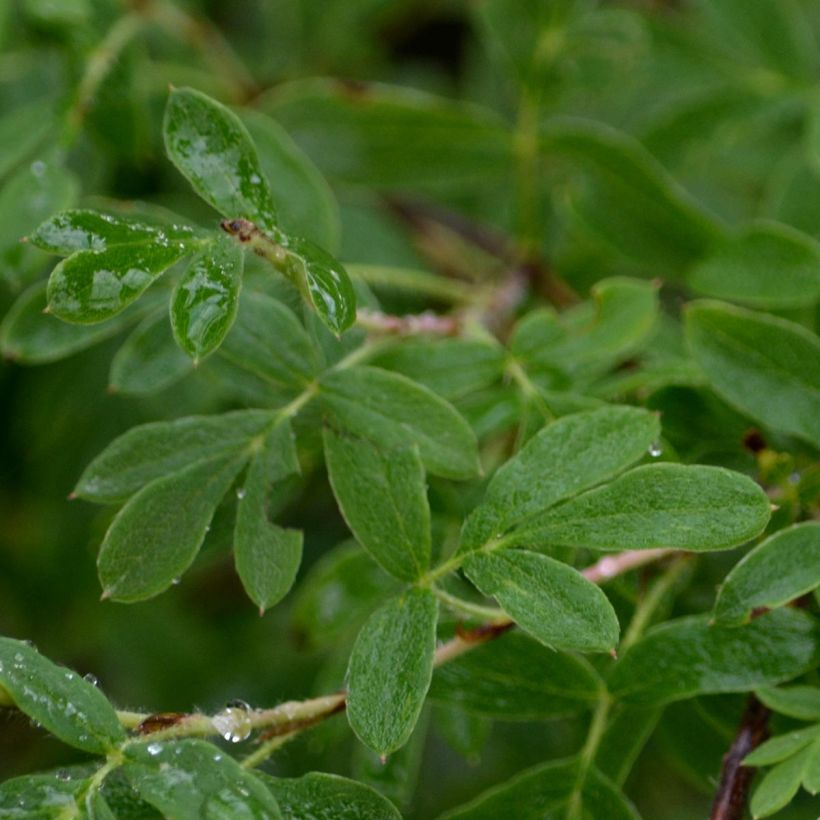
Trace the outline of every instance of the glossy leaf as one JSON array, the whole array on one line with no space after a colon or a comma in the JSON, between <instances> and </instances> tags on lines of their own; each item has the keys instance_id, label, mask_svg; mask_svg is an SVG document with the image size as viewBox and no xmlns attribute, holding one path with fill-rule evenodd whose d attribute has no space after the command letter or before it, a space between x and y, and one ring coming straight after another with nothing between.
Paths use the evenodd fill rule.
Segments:
<instances>
[{"instance_id":1,"label":"glossy leaf","mask_svg":"<svg viewBox=\"0 0 820 820\"><path fill-rule=\"evenodd\" d=\"M293 584L301 561L303 536L300 531L284 529L269 522L267 507L267 496L270 484L300 470L289 423L280 422L268 436L263 449L252 459L244 484L237 491L238 503L234 543L234 554L237 572L249 597L259 608L261 613L280 601L287 593Z\"/></svg>"},{"instance_id":2,"label":"glossy leaf","mask_svg":"<svg viewBox=\"0 0 820 820\"><path fill-rule=\"evenodd\" d=\"M42 222L30 236L31 243L44 251L61 256L68 256L80 251L93 251L100 252L120 247L129 247L136 251L155 245L166 247L195 242L197 238L194 230L182 224L149 222L139 218L84 209L69 209L56 214Z\"/></svg>"},{"instance_id":3,"label":"glossy leaf","mask_svg":"<svg viewBox=\"0 0 820 820\"><path fill-rule=\"evenodd\" d=\"M502 637L485 643L436 669L430 691L430 699L478 714L505 720L534 720L575 713L589 708L601 696L603 685L596 672L586 661L574 655L549 651L522 632L514 631Z\"/></svg>"},{"instance_id":4,"label":"glossy leaf","mask_svg":"<svg viewBox=\"0 0 820 820\"><path fill-rule=\"evenodd\" d=\"M46 306L46 283L36 283L22 293L5 316L0 327L0 349L5 357L26 364L43 364L59 360L92 346L116 334L142 315L144 308L141 304L135 305L109 322L99 325L70 325L44 313Z\"/></svg>"},{"instance_id":5,"label":"glossy leaf","mask_svg":"<svg viewBox=\"0 0 820 820\"><path fill-rule=\"evenodd\" d=\"M218 102L194 89L172 89L166 108L163 128L166 150L170 159L202 198L229 219L244 218L256 223L264 230L271 231L278 226L269 183L263 172L255 147L245 127L234 113Z\"/></svg>"},{"instance_id":6,"label":"glossy leaf","mask_svg":"<svg viewBox=\"0 0 820 820\"><path fill-rule=\"evenodd\" d=\"M396 591L397 583L381 569L357 543L350 541L342 544L323 555L311 568L307 576L298 586L294 598L292 612L297 633L315 647L335 646L345 634L359 626L382 599Z\"/></svg>"},{"instance_id":7,"label":"glossy leaf","mask_svg":"<svg viewBox=\"0 0 820 820\"><path fill-rule=\"evenodd\" d=\"M261 778L276 798L283 820L301 820L306 817L316 820L400 820L401 816L395 807L375 790L361 783L337 775L318 772L312 772L297 778L278 778L262 775Z\"/></svg>"},{"instance_id":8,"label":"glossy leaf","mask_svg":"<svg viewBox=\"0 0 820 820\"><path fill-rule=\"evenodd\" d=\"M251 772L243 768L229 755L221 753L216 746L199 740L181 740L135 744L129 747L123 771L131 784L141 798L166 816L178 820L199 820L203 818L231 817L237 820L277 820L282 817L275 799L264 783Z\"/></svg>"},{"instance_id":9,"label":"glossy leaf","mask_svg":"<svg viewBox=\"0 0 820 820\"><path fill-rule=\"evenodd\" d=\"M192 371L193 367L190 357L179 348L175 341L167 313L164 309L148 317L129 335L112 360L109 376L109 388L114 392L129 395L145 395L158 392L175 383ZM109 322L99 328L107 328L113 323ZM56 323L63 327L73 327L62 323ZM82 330L92 329L83 327Z\"/></svg>"},{"instance_id":10,"label":"glossy leaf","mask_svg":"<svg viewBox=\"0 0 820 820\"><path fill-rule=\"evenodd\" d=\"M671 464L657 464L635 468L606 485L589 491L545 513L532 517L511 534L511 542L534 546L576 546L606 551L671 547L694 551L720 550L743 543L760 534L768 522L770 514L769 500L761 488L746 476L722 468Z\"/></svg>"},{"instance_id":11,"label":"glossy leaf","mask_svg":"<svg viewBox=\"0 0 820 820\"><path fill-rule=\"evenodd\" d=\"M610 651L616 646L619 633L619 624L613 608L600 588L587 580L574 568L541 554L522 550L498 550L492 553L476 553L468 557L464 565L465 573L485 595L494 596L502 608L523 629L548 647L586 652Z\"/></svg>"},{"instance_id":12,"label":"glossy leaf","mask_svg":"<svg viewBox=\"0 0 820 820\"><path fill-rule=\"evenodd\" d=\"M804 234L779 223L758 223L723 241L691 271L687 282L696 292L707 296L735 301L759 308L787 308L811 305L820 299L820 244Z\"/></svg>"},{"instance_id":13,"label":"glossy leaf","mask_svg":"<svg viewBox=\"0 0 820 820\"><path fill-rule=\"evenodd\" d=\"M100 503L114 502L125 499L149 483L184 469L191 464L250 451L252 441L265 433L272 423L272 415L269 411L247 410L212 416L191 416L167 422L155 422L135 427L113 441L84 471L74 490L76 496Z\"/></svg>"},{"instance_id":14,"label":"glossy leaf","mask_svg":"<svg viewBox=\"0 0 820 820\"><path fill-rule=\"evenodd\" d=\"M75 795L87 785L88 779L78 779L66 782L53 774L36 774L12 778L0 784L0 818L25 818L25 820L51 820L61 812L78 811Z\"/></svg>"},{"instance_id":15,"label":"glossy leaf","mask_svg":"<svg viewBox=\"0 0 820 820\"><path fill-rule=\"evenodd\" d=\"M792 610L775 610L738 629L710 626L705 616L695 616L673 620L650 629L644 638L628 650L620 660L608 682L612 694L630 703L647 705L664 703L701 694L748 691L786 681L816 667L820 662L820 632L812 618Z\"/></svg>"},{"instance_id":16,"label":"glossy leaf","mask_svg":"<svg viewBox=\"0 0 820 820\"><path fill-rule=\"evenodd\" d=\"M306 295L324 324L335 334L340 334L354 323L356 318L356 295L351 281L344 267L330 254L309 240L297 237L288 237L284 243L287 250L287 256L284 264L286 273Z\"/></svg>"},{"instance_id":17,"label":"glossy leaf","mask_svg":"<svg viewBox=\"0 0 820 820\"><path fill-rule=\"evenodd\" d=\"M567 498L615 476L645 455L648 449L660 437L660 426L657 416L640 409L623 406L613 406L563 417L551 423L537 434L512 458L497 471L487 489L483 502L469 518L462 536L462 550L476 549L489 539L500 535L515 525Z\"/></svg>"},{"instance_id":18,"label":"glossy leaf","mask_svg":"<svg viewBox=\"0 0 820 820\"><path fill-rule=\"evenodd\" d=\"M738 624L748 620L754 610L761 607L773 608L780 606L820 586L820 522L805 522L780 531L771 536L744 557L732 570L721 585L715 607L715 618L718 623L727 625Z\"/></svg>"},{"instance_id":19,"label":"glossy leaf","mask_svg":"<svg viewBox=\"0 0 820 820\"><path fill-rule=\"evenodd\" d=\"M328 372L320 381L322 399L337 426L385 447L396 448L416 444L423 463L429 472L449 478L468 478L477 475L479 467L475 436L465 421L448 403L425 388L402 376L376 368L359 366Z\"/></svg>"},{"instance_id":20,"label":"glossy leaf","mask_svg":"<svg viewBox=\"0 0 820 820\"><path fill-rule=\"evenodd\" d=\"M242 249L235 243L226 238L205 247L192 261L175 288L171 300L170 311L172 328L178 344L196 363L219 347L232 325L236 316L242 279L244 255Z\"/></svg>"},{"instance_id":21,"label":"glossy leaf","mask_svg":"<svg viewBox=\"0 0 820 820\"><path fill-rule=\"evenodd\" d=\"M417 448L387 449L341 431L324 428L324 446L329 478L340 509L349 527L359 542L382 567L397 578L409 581L419 579L429 567L431 551L430 516L424 471Z\"/></svg>"},{"instance_id":22,"label":"glossy leaf","mask_svg":"<svg viewBox=\"0 0 820 820\"><path fill-rule=\"evenodd\" d=\"M430 590L416 589L394 598L370 617L361 630L351 653L348 671L347 715L351 726L361 741L378 755L386 755L406 744L417 721L431 681L438 608L436 598Z\"/></svg>"},{"instance_id":23,"label":"glossy leaf","mask_svg":"<svg viewBox=\"0 0 820 820\"><path fill-rule=\"evenodd\" d=\"M820 448L820 340L804 327L777 317L753 312L715 302L696 302L687 308L686 317L687 336L695 358L715 391L729 403L761 423L783 432L793 434Z\"/></svg>"},{"instance_id":24,"label":"glossy leaf","mask_svg":"<svg viewBox=\"0 0 820 820\"><path fill-rule=\"evenodd\" d=\"M118 314L138 298L158 277L190 251L191 245L184 241L170 241L166 244L115 245L103 250L78 251L62 261L54 268L49 279L47 292L49 312L63 320L78 324L91 324L104 321Z\"/></svg>"},{"instance_id":25,"label":"glossy leaf","mask_svg":"<svg viewBox=\"0 0 820 820\"><path fill-rule=\"evenodd\" d=\"M204 539L217 505L228 490L248 456L235 454L196 462L181 471L157 479L143 487L118 513L107 532L98 556L98 570L104 597L123 602L131 602L150 598L168 588L192 563Z\"/></svg>"},{"instance_id":26,"label":"glossy leaf","mask_svg":"<svg viewBox=\"0 0 820 820\"><path fill-rule=\"evenodd\" d=\"M820 687L804 685L762 689L755 692L758 699L775 712L802 720L812 720L820 722Z\"/></svg>"},{"instance_id":27,"label":"glossy leaf","mask_svg":"<svg viewBox=\"0 0 820 820\"><path fill-rule=\"evenodd\" d=\"M501 817L515 816L517 820L539 820L566 816L569 803L575 793L578 776L578 762L574 758L548 762L524 771L507 781L486 791L471 802L442 815L441 820L496 820ZM592 767L583 781L579 802L583 809L583 816L613 820L638 820L638 813L616 786Z\"/></svg>"},{"instance_id":28,"label":"glossy leaf","mask_svg":"<svg viewBox=\"0 0 820 820\"><path fill-rule=\"evenodd\" d=\"M96 754L105 754L124 740L125 736L114 709L102 693L92 684L74 672L54 664L25 642L0 637L0 683L18 709L43 726L53 735L73 747Z\"/></svg>"}]
</instances>

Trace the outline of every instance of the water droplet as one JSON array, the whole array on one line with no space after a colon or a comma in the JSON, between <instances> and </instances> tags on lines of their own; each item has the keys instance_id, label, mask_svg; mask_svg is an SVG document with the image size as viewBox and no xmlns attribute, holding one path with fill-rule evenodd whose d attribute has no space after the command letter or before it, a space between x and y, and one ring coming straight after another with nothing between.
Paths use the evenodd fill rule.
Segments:
<instances>
[{"instance_id":1,"label":"water droplet","mask_svg":"<svg viewBox=\"0 0 820 820\"><path fill-rule=\"evenodd\" d=\"M33 175L37 177L42 177L45 172L46 168L46 164L40 160L32 162L30 168Z\"/></svg>"},{"instance_id":2,"label":"water droplet","mask_svg":"<svg viewBox=\"0 0 820 820\"><path fill-rule=\"evenodd\" d=\"M175 586L179 585L181 581L181 577L176 577L172 579L172 585Z\"/></svg>"},{"instance_id":3,"label":"water droplet","mask_svg":"<svg viewBox=\"0 0 820 820\"><path fill-rule=\"evenodd\" d=\"M55 772L56 779L66 782L71 780L71 774L68 770L60 769Z\"/></svg>"},{"instance_id":4,"label":"water droplet","mask_svg":"<svg viewBox=\"0 0 820 820\"><path fill-rule=\"evenodd\" d=\"M237 743L247 739L251 732L252 728L249 712L250 706L242 701L233 700L224 709L211 719L214 726L224 739L232 743Z\"/></svg>"},{"instance_id":5,"label":"water droplet","mask_svg":"<svg viewBox=\"0 0 820 820\"><path fill-rule=\"evenodd\" d=\"M241 487L236 489L236 495L237 499L241 501L245 498L246 494L246 489L243 487Z\"/></svg>"},{"instance_id":6,"label":"water droplet","mask_svg":"<svg viewBox=\"0 0 820 820\"><path fill-rule=\"evenodd\" d=\"M146 750L150 756L155 756L161 753L163 746L159 743L150 743L146 748Z\"/></svg>"},{"instance_id":7,"label":"water droplet","mask_svg":"<svg viewBox=\"0 0 820 820\"><path fill-rule=\"evenodd\" d=\"M87 673L87 674L83 676L83 679L94 686L99 686L99 681L97 677L91 673Z\"/></svg>"},{"instance_id":8,"label":"water droplet","mask_svg":"<svg viewBox=\"0 0 820 820\"><path fill-rule=\"evenodd\" d=\"M257 185L261 183L261 179L259 175L255 174L252 174L250 178L251 183L255 185Z\"/></svg>"},{"instance_id":9,"label":"water droplet","mask_svg":"<svg viewBox=\"0 0 820 820\"><path fill-rule=\"evenodd\" d=\"M799 472L795 471L790 474L788 478L789 483L793 485L799 484L801 477Z\"/></svg>"},{"instance_id":10,"label":"water droplet","mask_svg":"<svg viewBox=\"0 0 820 820\"><path fill-rule=\"evenodd\" d=\"M659 442L654 442L649 446L648 451L649 455L653 458L657 458L661 456L663 452L662 447Z\"/></svg>"}]
</instances>

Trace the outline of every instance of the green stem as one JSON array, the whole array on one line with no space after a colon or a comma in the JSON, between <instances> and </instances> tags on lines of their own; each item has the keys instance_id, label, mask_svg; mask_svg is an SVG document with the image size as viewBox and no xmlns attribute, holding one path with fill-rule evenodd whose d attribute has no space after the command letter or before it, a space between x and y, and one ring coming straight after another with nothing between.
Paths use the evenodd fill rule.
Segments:
<instances>
[{"instance_id":1,"label":"green stem","mask_svg":"<svg viewBox=\"0 0 820 820\"><path fill-rule=\"evenodd\" d=\"M513 357L508 357L505 367L505 372L519 387L527 400L532 402L545 419L550 420L554 418L554 414L551 410L536 386L519 362Z\"/></svg>"},{"instance_id":2,"label":"green stem","mask_svg":"<svg viewBox=\"0 0 820 820\"><path fill-rule=\"evenodd\" d=\"M586 741L579 755L579 765L574 788L568 806L566 816L567 820L582 820L583 812L583 788L590 768L594 760L604 735L612 703L608 695L603 695L594 712L588 732Z\"/></svg>"},{"instance_id":3,"label":"green stem","mask_svg":"<svg viewBox=\"0 0 820 820\"><path fill-rule=\"evenodd\" d=\"M509 621L509 616L502 610L498 608L484 606L472 603L452 595L437 587L433 587L433 591L437 598L453 610L468 617L482 619L486 622L492 624L505 623Z\"/></svg>"},{"instance_id":4,"label":"green stem","mask_svg":"<svg viewBox=\"0 0 820 820\"><path fill-rule=\"evenodd\" d=\"M240 765L245 768L254 768L269 758L271 754L283 746L298 735L299 731L297 730L290 733L274 737L263 743L259 748L242 760Z\"/></svg>"},{"instance_id":5,"label":"green stem","mask_svg":"<svg viewBox=\"0 0 820 820\"><path fill-rule=\"evenodd\" d=\"M408 268L378 265L356 264L346 264L345 267L350 275L372 285L411 291L453 303L470 303L476 301L481 294L481 289L458 280L449 279L420 270Z\"/></svg>"},{"instance_id":6,"label":"green stem","mask_svg":"<svg viewBox=\"0 0 820 820\"><path fill-rule=\"evenodd\" d=\"M539 125L540 107L537 97L526 88L522 94L514 138L514 145L516 157L516 179L517 233L521 254L525 259L535 257L540 245L539 158L538 129Z\"/></svg>"}]
</instances>

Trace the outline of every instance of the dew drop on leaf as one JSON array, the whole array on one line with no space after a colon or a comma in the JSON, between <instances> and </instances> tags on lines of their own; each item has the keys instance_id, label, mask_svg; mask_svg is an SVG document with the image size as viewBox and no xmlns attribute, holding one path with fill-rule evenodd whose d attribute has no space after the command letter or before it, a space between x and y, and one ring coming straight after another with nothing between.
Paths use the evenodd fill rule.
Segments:
<instances>
[{"instance_id":1,"label":"dew drop on leaf","mask_svg":"<svg viewBox=\"0 0 820 820\"><path fill-rule=\"evenodd\" d=\"M243 741L250 735L252 728L249 712L250 707L242 701L233 700L225 708L212 718L213 725L226 741L236 743Z\"/></svg>"},{"instance_id":2,"label":"dew drop on leaf","mask_svg":"<svg viewBox=\"0 0 820 820\"><path fill-rule=\"evenodd\" d=\"M84 675L83 679L88 682L95 686L99 686L99 681L97 677L91 673L87 673L89 674Z\"/></svg>"},{"instance_id":3,"label":"dew drop on leaf","mask_svg":"<svg viewBox=\"0 0 820 820\"><path fill-rule=\"evenodd\" d=\"M155 756L161 753L162 749L162 745L159 743L152 743L147 746L146 750L150 756Z\"/></svg>"},{"instance_id":4,"label":"dew drop on leaf","mask_svg":"<svg viewBox=\"0 0 820 820\"><path fill-rule=\"evenodd\" d=\"M654 458L657 458L661 456L663 451L662 447L659 442L654 442L649 446L648 451L649 455Z\"/></svg>"}]
</instances>

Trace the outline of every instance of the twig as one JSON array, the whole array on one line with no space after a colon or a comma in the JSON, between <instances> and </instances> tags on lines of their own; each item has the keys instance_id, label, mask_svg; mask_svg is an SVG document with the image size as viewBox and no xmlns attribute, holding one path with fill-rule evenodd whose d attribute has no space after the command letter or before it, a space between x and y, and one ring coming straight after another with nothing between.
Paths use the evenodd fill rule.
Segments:
<instances>
[{"instance_id":1,"label":"twig","mask_svg":"<svg viewBox=\"0 0 820 820\"><path fill-rule=\"evenodd\" d=\"M403 336L424 334L438 336L455 336L460 333L462 324L461 319L455 315L440 315L428 310L419 314L395 315L387 314L379 311L360 308L357 312L357 324L371 333L390 335Z\"/></svg>"},{"instance_id":2,"label":"twig","mask_svg":"<svg viewBox=\"0 0 820 820\"><path fill-rule=\"evenodd\" d=\"M771 712L754 695L750 695L736 736L730 748L723 759L720 780L709 820L743 820L749 785L755 772L753 768L742 766L742 760L768 737L768 722Z\"/></svg>"}]
</instances>

